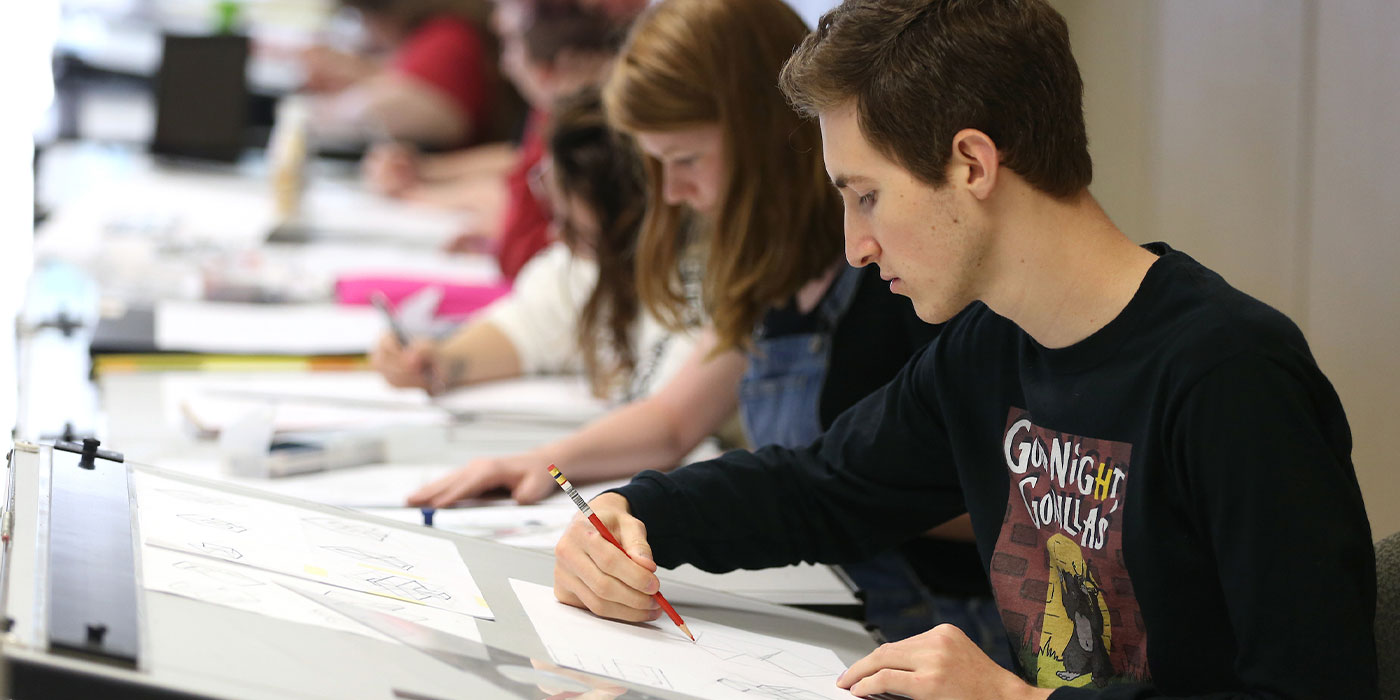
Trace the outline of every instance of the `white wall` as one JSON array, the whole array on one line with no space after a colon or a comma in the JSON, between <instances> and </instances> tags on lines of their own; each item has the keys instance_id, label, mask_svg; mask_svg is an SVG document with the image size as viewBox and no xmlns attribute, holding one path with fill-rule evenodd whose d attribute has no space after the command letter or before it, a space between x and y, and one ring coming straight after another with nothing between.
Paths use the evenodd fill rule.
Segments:
<instances>
[{"instance_id":1,"label":"white wall","mask_svg":"<svg viewBox=\"0 0 1400 700\"><path fill-rule=\"evenodd\" d=\"M1307 330L1313 349L1343 398L1356 441L1355 458L1377 536L1400 530L1400 451L1395 450L1400 412L1394 407L1400 398L1400 4L1391 0L1349 0L1345 2L1317 2L1313 120L1305 184L1308 192L1306 294Z\"/></svg>"},{"instance_id":2,"label":"white wall","mask_svg":"<svg viewBox=\"0 0 1400 700\"><path fill-rule=\"evenodd\" d=\"M809 26L815 28L817 22L823 13L839 4L839 0L786 0L803 18Z\"/></svg>"},{"instance_id":3,"label":"white wall","mask_svg":"<svg viewBox=\"0 0 1400 700\"><path fill-rule=\"evenodd\" d=\"M0 109L0 435L6 443L16 422L18 402L15 324L32 265L33 201L33 134L52 98L53 88L50 63L58 16L57 0L36 0L6 6L6 20L0 22L0 65L6 66L5 104Z\"/></svg>"},{"instance_id":4,"label":"white wall","mask_svg":"<svg viewBox=\"0 0 1400 700\"><path fill-rule=\"evenodd\" d=\"M1052 0L1067 18L1086 87L1085 109L1096 172L1093 190L1115 221L1137 241L1164 239L1225 275L1233 284L1289 314L1305 331L1316 357L1342 397L1355 437L1354 457L1376 539L1400 529L1400 457L1390 445L1395 439L1393 403L1400 394L1400 140L1400 4L1390 0L1224 0L1150 3L1113 0Z\"/></svg>"}]
</instances>

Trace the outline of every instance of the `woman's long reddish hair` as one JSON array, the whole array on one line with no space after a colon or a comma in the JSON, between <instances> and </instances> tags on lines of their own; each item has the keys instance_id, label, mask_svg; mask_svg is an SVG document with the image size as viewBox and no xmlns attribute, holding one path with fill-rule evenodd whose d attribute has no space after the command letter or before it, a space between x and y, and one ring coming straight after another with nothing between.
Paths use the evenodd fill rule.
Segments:
<instances>
[{"instance_id":1,"label":"woman's long reddish hair","mask_svg":"<svg viewBox=\"0 0 1400 700\"><path fill-rule=\"evenodd\" d=\"M691 212L663 201L661 164L651 158L644 159L649 184L648 207L638 245L638 288L643 303L671 326L682 326L687 304L677 270L690 242L699 243L704 251L703 302L719 339L719 349L747 348L754 329L766 310L789 301L804 284L822 275L839 257L842 247L842 205L825 172L818 125L795 114L776 85L781 68L809 30L797 14L781 0L666 0L646 10L635 23L603 92L607 114L615 126L628 132L662 132L716 123L724 136L725 181L715 215L690 221Z\"/></svg>"}]
</instances>

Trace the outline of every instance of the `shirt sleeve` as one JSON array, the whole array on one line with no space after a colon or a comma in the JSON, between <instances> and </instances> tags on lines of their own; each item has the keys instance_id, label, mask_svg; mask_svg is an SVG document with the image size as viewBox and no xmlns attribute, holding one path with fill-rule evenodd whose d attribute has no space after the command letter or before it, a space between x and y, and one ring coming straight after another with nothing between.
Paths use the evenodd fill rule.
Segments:
<instances>
[{"instance_id":1,"label":"shirt sleeve","mask_svg":"<svg viewBox=\"0 0 1400 700\"><path fill-rule=\"evenodd\" d=\"M509 295L497 301L483 311L482 318L493 323L505 334L515 348L525 374L560 373L578 370L577 320L582 306L596 281L597 267L591 262L574 257L563 243L556 243L526 264Z\"/></svg>"},{"instance_id":2,"label":"shirt sleeve","mask_svg":"<svg viewBox=\"0 0 1400 700\"><path fill-rule=\"evenodd\" d=\"M1202 633L1230 635L1239 650L1234 664L1238 688L1202 694L1181 694L1143 685L1122 685L1101 690L1060 688L1051 696L1054 700L1225 699L1289 700L1378 697L1373 627L1375 596L1374 550L1362 499L1349 457L1350 435L1334 392L1317 370L1243 355L1212 370L1187 393L1169 428L1174 462L1184 466L1183 486L1191 519L1208 540L1225 603L1225 616ZM1163 650L1174 655L1187 650Z\"/></svg>"},{"instance_id":3,"label":"shirt sleeve","mask_svg":"<svg viewBox=\"0 0 1400 700\"><path fill-rule=\"evenodd\" d=\"M845 563L862 560L965 511L951 459L929 458L948 454L939 419L921 393L921 385L930 379L924 362L916 358L894 380L841 415L822 438L803 450L769 446L755 452L737 451L667 473L646 471L617 491L627 498L633 514L645 523L657 563L668 568L687 562L710 572L779 566L800 562Z\"/></svg>"},{"instance_id":4,"label":"shirt sleeve","mask_svg":"<svg viewBox=\"0 0 1400 700\"><path fill-rule=\"evenodd\" d=\"M453 17L437 17L427 21L408 37L394 54L391 65L396 72L429 86L449 99L471 122L477 130L489 122L493 90L485 47L478 30L468 21Z\"/></svg>"},{"instance_id":5,"label":"shirt sleeve","mask_svg":"<svg viewBox=\"0 0 1400 700\"><path fill-rule=\"evenodd\" d=\"M515 165L505 178L507 201L500 223L500 233L497 243L496 256L505 279L514 280L524 265L550 243L550 214L544 204L536 198L529 185L530 172L545 155L545 146L541 127L546 118L538 112L532 116Z\"/></svg>"}]
</instances>

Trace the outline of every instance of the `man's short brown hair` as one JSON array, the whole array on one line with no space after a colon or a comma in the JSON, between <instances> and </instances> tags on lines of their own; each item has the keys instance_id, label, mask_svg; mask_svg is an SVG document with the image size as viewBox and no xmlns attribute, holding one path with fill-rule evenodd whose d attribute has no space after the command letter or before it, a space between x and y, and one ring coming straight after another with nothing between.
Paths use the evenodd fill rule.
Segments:
<instances>
[{"instance_id":1,"label":"man's short brown hair","mask_svg":"<svg viewBox=\"0 0 1400 700\"><path fill-rule=\"evenodd\" d=\"M1003 164L1039 190L1056 197L1070 197L1087 187L1093 175L1082 111L1082 83L1063 18L1043 0L847 0L826 14L786 64L780 78L782 90L796 109L810 116L855 100L860 130L875 148L929 185L944 185L953 136L961 129L972 128L986 133L997 147Z\"/></svg>"}]
</instances>

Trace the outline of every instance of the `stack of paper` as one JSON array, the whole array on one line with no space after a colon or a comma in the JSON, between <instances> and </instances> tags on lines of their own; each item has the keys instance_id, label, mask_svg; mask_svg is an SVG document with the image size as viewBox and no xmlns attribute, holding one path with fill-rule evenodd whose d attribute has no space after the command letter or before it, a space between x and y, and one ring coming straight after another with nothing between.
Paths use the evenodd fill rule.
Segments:
<instances>
[{"instance_id":1,"label":"stack of paper","mask_svg":"<svg viewBox=\"0 0 1400 700\"><path fill-rule=\"evenodd\" d=\"M189 424L199 432L212 435L242 415L260 407L272 407L274 429L278 431L353 428L410 424L419 425L486 419L575 427L604 414L609 405L592 395L582 377L532 377L500 381L463 388L434 399L421 390L394 388L374 371L353 372L287 373L233 375L200 373L175 375L162 379L162 394L171 425Z\"/></svg>"}]
</instances>

